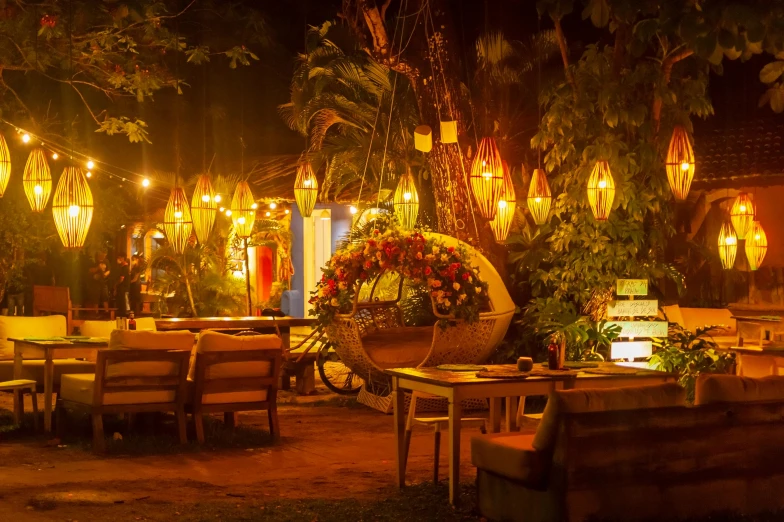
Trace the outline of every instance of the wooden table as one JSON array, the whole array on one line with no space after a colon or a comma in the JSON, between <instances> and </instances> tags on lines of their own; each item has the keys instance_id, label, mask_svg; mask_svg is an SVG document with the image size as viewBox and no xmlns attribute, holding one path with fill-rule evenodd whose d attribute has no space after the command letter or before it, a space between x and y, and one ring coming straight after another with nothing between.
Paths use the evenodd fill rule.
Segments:
<instances>
[{"instance_id":1,"label":"wooden table","mask_svg":"<svg viewBox=\"0 0 784 522\"><path fill-rule=\"evenodd\" d=\"M64 340L60 341L34 341L15 338L9 338L14 344L14 379L20 379L22 375L24 359L44 360L44 428L45 432L51 432L52 400L54 376L54 360L66 358L81 358L94 360L98 349L108 348L108 340L103 342L84 342ZM14 409L17 416L21 418L23 410L22 395L15 392Z\"/></svg>"},{"instance_id":2,"label":"wooden table","mask_svg":"<svg viewBox=\"0 0 784 522\"><path fill-rule=\"evenodd\" d=\"M217 317L156 319L156 327L159 331L188 330L196 333L202 330L221 330L233 333L244 330L250 330L260 333L276 333L280 332L284 354L284 368L281 385L283 389L289 389L289 375L294 374L296 381L296 389L298 394L307 395L315 391L315 365L317 352L309 353L304 356L300 353L291 352L290 332L292 327L311 326L316 324L315 319L289 317L249 316L247 317Z\"/></svg>"},{"instance_id":3,"label":"wooden table","mask_svg":"<svg viewBox=\"0 0 784 522\"><path fill-rule=\"evenodd\" d=\"M770 317L758 316L742 316L732 315L737 323L738 340L736 345L742 348L745 344L742 330L744 325L751 326L757 328L759 332L758 339L759 346L763 346L767 331L770 331L770 341L774 341L774 335L784 333L784 325L782 325L781 319L775 319Z\"/></svg>"},{"instance_id":4,"label":"wooden table","mask_svg":"<svg viewBox=\"0 0 784 522\"><path fill-rule=\"evenodd\" d=\"M404 395L405 391L417 391L448 399L449 435L449 491L450 501L453 505L459 501L460 438L461 401L467 399L490 399L490 416L489 431L496 434L500 429L501 400L506 397L546 395L557 389L602 388L656 384L677 380L677 375L642 369L635 374L594 374L581 372L567 376L534 376L521 380L478 378L474 372L456 372L440 370L436 368L397 368L385 371L392 377L397 470L398 485L402 488L405 484L405 425L406 421ZM513 416L507 415L508 422Z\"/></svg>"}]
</instances>

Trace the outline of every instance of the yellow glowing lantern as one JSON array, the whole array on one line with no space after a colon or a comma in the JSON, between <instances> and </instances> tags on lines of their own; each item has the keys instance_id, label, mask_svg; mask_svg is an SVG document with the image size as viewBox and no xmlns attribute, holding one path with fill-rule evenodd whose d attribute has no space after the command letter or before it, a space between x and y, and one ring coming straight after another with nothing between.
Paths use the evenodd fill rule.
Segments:
<instances>
[{"instance_id":1,"label":"yellow glowing lantern","mask_svg":"<svg viewBox=\"0 0 784 522\"><path fill-rule=\"evenodd\" d=\"M316 202L318 191L318 182L310 164L311 163L303 162L298 167L294 190L296 202L302 216L305 217L310 217L313 211Z\"/></svg>"},{"instance_id":2,"label":"yellow glowing lantern","mask_svg":"<svg viewBox=\"0 0 784 522\"><path fill-rule=\"evenodd\" d=\"M0 198L3 196L10 179L11 169L11 160L9 151L6 140L2 134L0 134Z\"/></svg>"},{"instance_id":3,"label":"yellow glowing lantern","mask_svg":"<svg viewBox=\"0 0 784 522\"><path fill-rule=\"evenodd\" d=\"M534 169L528 192L527 202L529 210L534 220L537 225L543 225L548 221L552 198L550 187L543 169Z\"/></svg>"},{"instance_id":4,"label":"yellow glowing lantern","mask_svg":"<svg viewBox=\"0 0 784 522\"><path fill-rule=\"evenodd\" d=\"M672 138L670 142L666 162L666 170L669 184L673 193L677 201L683 201L687 198L695 172L695 160L693 150L689 140L687 132L683 126L676 125L673 130Z\"/></svg>"},{"instance_id":5,"label":"yellow glowing lantern","mask_svg":"<svg viewBox=\"0 0 784 522\"><path fill-rule=\"evenodd\" d=\"M751 270L757 270L761 265L766 255L768 246L766 234L759 221L754 221L746 237L745 244L745 250L749 265Z\"/></svg>"},{"instance_id":6,"label":"yellow glowing lantern","mask_svg":"<svg viewBox=\"0 0 784 522\"><path fill-rule=\"evenodd\" d=\"M486 219L491 220L495 216L499 201L504 190L504 175L501 157L494 138L486 137L481 140L474 159L470 175L470 182L471 190L477 202L479 213Z\"/></svg>"},{"instance_id":7,"label":"yellow glowing lantern","mask_svg":"<svg viewBox=\"0 0 784 522\"><path fill-rule=\"evenodd\" d=\"M737 246L738 240L732 225L730 223L726 222L722 224L718 239L718 244L719 254L723 268L726 269L731 269L734 264L737 252Z\"/></svg>"},{"instance_id":8,"label":"yellow glowing lantern","mask_svg":"<svg viewBox=\"0 0 784 522\"><path fill-rule=\"evenodd\" d=\"M516 206L516 196L514 187L508 165L504 161L504 190L498 204L496 215L490 223L491 228L497 242L501 242L505 241L509 233L514 217Z\"/></svg>"},{"instance_id":9,"label":"yellow glowing lantern","mask_svg":"<svg viewBox=\"0 0 784 522\"><path fill-rule=\"evenodd\" d=\"M52 180L50 171L44 150L40 148L35 148L29 155L23 174L23 188L33 212L43 212L48 202L51 193L52 185Z\"/></svg>"},{"instance_id":10,"label":"yellow glowing lantern","mask_svg":"<svg viewBox=\"0 0 784 522\"><path fill-rule=\"evenodd\" d=\"M169 200L164 213L164 230L167 238L170 244L176 253L182 253L189 242L193 227L191 213L184 190L180 187L176 187L172 189Z\"/></svg>"},{"instance_id":11,"label":"yellow glowing lantern","mask_svg":"<svg viewBox=\"0 0 784 522\"><path fill-rule=\"evenodd\" d=\"M207 241L213 227L217 213L217 204L212 184L209 175L203 174L198 177L191 202L191 209L193 224L193 229L198 241L203 244Z\"/></svg>"},{"instance_id":12,"label":"yellow glowing lantern","mask_svg":"<svg viewBox=\"0 0 784 522\"><path fill-rule=\"evenodd\" d=\"M755 209L752 201L750 197L747 193L743 192L738 195L733 204L730 213L732 224L739 240L745 239L747 234L752 227L755 217Z\"/></svg>"},{"instance_id":13,"label":"yellow glowing lantern","mask_svg":"<svg viewBox=\"0 0 784 522\"><path fill-rule=\"evenodd\" d=\"M256 213L253 207L255 200L249 185L247 181L242 181L238 183L233 196L231 206L231 216L236 235L241 238L248 238L252 233L254 226L256 217Z\"/></svg>"},{"instance_id":14,"label":"yellow glowing lantern","mask_svg":"<svg viewBox=\"0 0 784 522\"><path fill-rule=\"evenodd\" d=\"M401 177L394 195L394 211L401 225L407 229L413 229L416 224L419 208L419 196L410 171L409 171Z\"/></svg>"},{"instance_id":15,"label":"yellow glowing lantern","mask_svg":"<svg viewBox=\"0 0 784 522\"><path fill-rule=\"evenodd\" d=\"M94 207L91 190L81 169L72 166L65 168L59 180L54 194L52 208L55 225L63 245L67 249L77 249L83 246L93 217Z\"/></svg>"},{"instance_id":16,"label":"yellow glowing lantern","mask_svg":"<svg viewBox=\"0 0 784 522\"><path fill-rule=\"evenodd\" d=\"M615 184L607 161L602 160L597 162L594 167L588 182L588 198L594 217L599 221L606 221L612 208L615 192Z\"/></svg>"}]
</instances>

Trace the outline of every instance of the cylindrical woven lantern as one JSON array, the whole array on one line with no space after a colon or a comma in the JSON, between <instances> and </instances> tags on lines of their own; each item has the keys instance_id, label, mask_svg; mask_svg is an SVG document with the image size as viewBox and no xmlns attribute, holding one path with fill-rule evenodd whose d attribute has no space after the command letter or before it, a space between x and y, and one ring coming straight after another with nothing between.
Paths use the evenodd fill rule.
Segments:
<instances>
[{"instance_id":1,"label":"cylindrical woven lantern","mask_svg":"<svg viewBox=\"0 0 784 522\"><path fill-rule=\"evenodd\" d=\"M529 188L527 200L528 208L534 220L537 225L543 225L548 221L552 198L550 187L543 169L534 169Z\"/></svg>"},{"instance_id":2,"label":"cylindrical woven lantern","mask_svg":"<svg viewBox=\"0 0 784 522\"><path fill-rule=\"evenodd\" d=\"M695 160L693 150L689 140L687 132L683 126L676 125L673 130L672 138L670 142L666 162L666 170L669 184L673 193L677 201L682 201L687 198L695 172Z\"/></svg>"},{"instance_id":3,"label":"cylindrical woven lantern","mask_svg":"<svg viewBox=\"0 0 784 522\"><path fill-rule=\"evenodd\" d=\"M192 198L191 205L191 211L193 223L193 229L198 241L203 244L207 241L214 224L217 213L217 203L215 200L215 193L209 175L204 174L199 176Z\"/></svg>"},{"instance_id":4,"label":"cylindrical woven lantern","mask_svg":"<svg viewBox=\"0 0 784 522\"><path fill-rule=\"evenodd\" d=\"M401 177L394 195L394 211L401 225L407 229L412 229L415 227L419 210L419 196L410 171L409 171Z\"/></svg>"},{"instance_id":5,"label":"cylindrical woven lantern","mask_svg":"<svg viewBox=\"0 0 784 522\"><path fill-rule=\"evenodd\" d=\"M504 242L508 236L514 217L516 206L516 195L510 171L506 162L503 162L504 168L504 190L498 204L496 215L490 223L496 242Z\"/></svg>"},{"instance_id":6,"label":"cylindrical woven lantern","mask_svg":"<svg viewBox=\"0 0 784 522\"><path fill-rule=\"evenodd\" d=\"M0 134L0 198L3 196L10 179L11 169L11 160L9 151L6 140L2 134Z\"/></svg>"},{"instance_id":7,"label":"cylindrical woven lantern","mask_svg":"<svg viewBox=\"0 0 784 522\"><path fill-rule=\"evenodd\" d=\"M184 190L180 187L176 187L172 189L168 203L165 210L164 219L164 231L169 242L176 253L183 253L190 239L193 227L191 213Z\"/></svg>"},{"instance_id":8,"label":"cylindrical woven lantern","mask_svg":"<svg viewBox=\"0 0 784 522\"><path fill-rule=\"evenodd\" d=\"M296 202L300 212L303 217L310 217L313 211L316 202L318 191L318 182L309 162L303 162L298 167L294 190Z\"/></svg>"},{"instance_id":9,"label":"cylindrical woven lantern","mask_svg":"<svg viewBox=\"0 0 784 522\"><path fill-rule=\"evenodd\" d=\"M254 226L256 217L255 206L255 200L249 185L247 181L240 181L237 186L234 193L231 204L231 216L235 232L239 238L248 238L252 233Z\"/></svg>"},{"instance_id":10,"label":"cylindrical woven lantern","mask_svg":"<svg viewBox=\"0 0 784 522\"><path fill-rule=\"evenodd\" d=\"M750 270L757 270L761 265L765 257L768 247L766 234L759 221L754 221L752 226L746 237L745 244L745 251L749 264Z\"/></svg>"},{"instance_id":11,"label":"cylindrical woven lantern","mask_svg":"<svg viewBox=\"0 0 784 522\"><path fill-rule=\"evenodd\" d=\"M83 246L93 217L94 207L91 190L83 173L80 168L71 166L65 168L59 180L54 194L52 208L55 225L63 245L67 249L77 249Z\"/></svg>"},{"instance_id":12,"label":"cylindrical woven lantern","mask_svg":"<svg viewBox=\"0 0 784 522\"><path fill-rule=\"evenodd\" d=\"M737 252L737 246L738 240L732 225L727 222L722 224L718 239L718 246L719 254L723 268L726 269L731 269L734 265Z\"/></svg>"},{"instance_id":13,"label":"cylindrical woven lantern","mask_svg":"<svg viewBox=\"0 0 784 522\"><path fill-rule=\"evenodd\" d=\"M485 136L480 142L472 166L470 177L470 185L480 213L484 218L490 220L494 218L502 194L504 190L504 177L502 160L494 138Z\"/></svg>"},{"instance_id":14,"label":"cylindrical woven lantern","mask_svg":"<svg viewBox=\"0 0 784 522\"><path fill-rule=\"evenodd\" d=\"M752 227L755 217L755 209L752 201L747 193L743 192L736 197L730 212L731 221L739 240L745 239L747 234Z\"/></svg>"},{"instance_id":15,"label":"cylindrical woven lantern","mask_svg":"<svg viewBox=\"0 0 784 522\"><path fill-rule=\"evenodd\" d=\"M615 192L615 184L607 161L601 160L596 163L588 182L588 198L594 217L600 221L606 221L612 208Z\"/></svg>"},{"instance_id":16,"label":"cylindrical woven lantern","mask_svg":"<svg viewBox=\"0 0 784 522\"><path fill-rule=\"evenodd\" d=\"M31 151L24 170L23 179L23 188L33 212L43 212L48 202L51 193L52 185L52 180L49 166L47 162L45 153L42 148L38 148Z\"/></svg>"}]
</instances>

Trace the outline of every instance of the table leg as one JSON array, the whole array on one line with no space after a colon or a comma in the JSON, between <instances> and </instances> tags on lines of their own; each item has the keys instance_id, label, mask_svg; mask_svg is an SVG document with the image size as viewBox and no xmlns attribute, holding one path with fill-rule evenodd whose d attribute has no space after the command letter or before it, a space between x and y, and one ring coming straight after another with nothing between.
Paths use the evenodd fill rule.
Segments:
<instances>
[{"instance_id":1,"label":"table leg","mask_svg":"<svg viewBox=\"0 0 784 522\"><path fill-rule=\"evenodd\" d=\"M490 424L489 429L490 433L496 433L500 432L501 417L501 413L502 397L494 397L490 399Z\"/></svg>"},{"instance_id":2,"label":"table leg","mask_svg":"<svg viewBox=\"0 0 784 522\"><path fill-rule=\"evenodd\" d=\"M14 413L17 423L21 424L24 411L24 402L22 390L14 390L14 398L13 402L14 408ZM14 343L14 380L21 379L22 377L22 363L23 365L22 349L21 345Z\"/></svg>"},{"instance_id":3,"label":"table leg","mask_svg":"<svg viewBox=\"0 0 784 522\"><path fill-rule=\"evenodd\" d=\"M460 477L460 445L461 413L461 401L456 389L453 388L449 401L448 411L449 423L449 490L450 504L457 505L461 499L459 495L460 489L459 479Z\"/></svg>"},{"instance_id":4,"label":"table leg","mask_svg":"<svg viewBox=\"0 0 784 522\"><path fill-rule=\"evenodd\" d=\"M517 400L517 396L511 396L506 398L506 407L505 414L506 426L505 431L508 432L516 431Z\"/></svg>"},{"instance_id":5,"label":"table leg","mask_svg":"<svg viewBox=\"0 0 784 522\"><path fill-rule=\"evenodd\" d=\"M54 365L51 350L46 350L46 356L44 370L44 429L47 433L51 432L52 400Z\"/></svg>"},{"instance_id":6,"label":"table leg","mask_svg":"<svg viewBox=\"0 0 784 522\"><path fill-rule=\"evenodd\" d=\"M406 423L405 409L404 392L398 388L398 378L393 376L393 406L397 471L397 476L398 486L402 489L405 485L405 473L406 469L405 446L405 421Z\"/></svg>"}]
</instances>

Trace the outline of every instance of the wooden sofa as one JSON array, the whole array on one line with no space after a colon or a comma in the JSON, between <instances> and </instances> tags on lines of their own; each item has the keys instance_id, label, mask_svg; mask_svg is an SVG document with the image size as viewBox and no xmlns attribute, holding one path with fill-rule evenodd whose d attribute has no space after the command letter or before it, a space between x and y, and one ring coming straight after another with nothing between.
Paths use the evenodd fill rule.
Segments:
<instances>
[{"instance_id":1,"label":"wooden sofa","mask_svg":"<svg viewBox=\"0 0 784 522\"><path fill-rule=\"evenodd\" d=\"M684 406L685 395L675 384L608 390L574 390L555 392L550 398L536 435L498 434L475 437L472 441L472 460L478 469L477 482L479 510L487 519L520 521L657 520L704 516L712 512L727 510L749 514L784 508L784 452L779 445L784 433L784 377L768 377L761 379L708 375L698 378L695 407Z\"/></svg>"}]
</instances>

